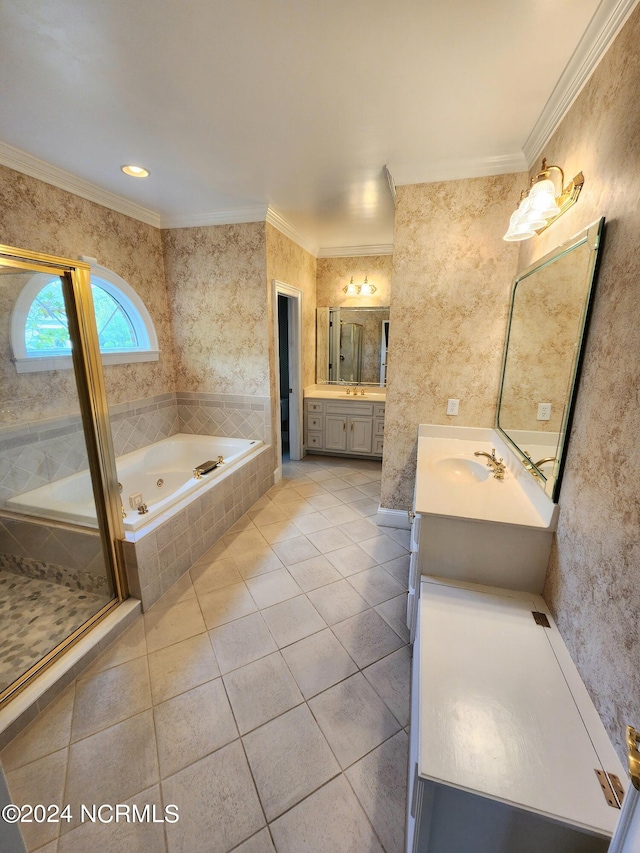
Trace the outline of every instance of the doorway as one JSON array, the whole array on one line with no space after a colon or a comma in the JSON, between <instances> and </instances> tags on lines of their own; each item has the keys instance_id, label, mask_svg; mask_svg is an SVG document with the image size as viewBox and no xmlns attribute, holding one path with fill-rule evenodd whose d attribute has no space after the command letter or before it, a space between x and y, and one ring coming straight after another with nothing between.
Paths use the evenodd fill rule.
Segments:
<instances>
[{"instance_id":1,"label":"doorway","mask_svg":"<svg viewBox=\"0 0 640 853\"><path fill-rule=\"evenodd\" d=\"M274 279L274 312L275 328L274 332L277 400L276 422L274 424L278 457L278 471L281 470L282 461L297 460L303 458L302 437L302 395L301 340L302 292L298 289Z\"/></svg>"}]
</instances>

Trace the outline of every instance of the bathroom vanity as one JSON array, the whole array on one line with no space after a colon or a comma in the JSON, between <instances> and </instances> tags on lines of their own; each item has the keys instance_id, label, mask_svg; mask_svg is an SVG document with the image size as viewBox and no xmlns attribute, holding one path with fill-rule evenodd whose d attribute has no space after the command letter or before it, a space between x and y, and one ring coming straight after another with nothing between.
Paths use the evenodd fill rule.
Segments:
<instances>
[{"instance_id":1,"label":"bathroom vanity","mask_svg":"<svg viewBox=\"0 0 640 853\"><path fill-rule=\"evenodd\" d=\"M382 458L384 438L385 400L384 389L360 386L354 394L353 389L342 386L328 386L324 388L317 386L309 392L305 391L304 404L304 432L307 452L334 455Z\"/></svg>"},{"instance_id":2,"label":"bathroom vanity","mask_svg":"<svg viewBox=\"0 0 640 853\"><path fill-rule=\"evenodd\" d=\"M626 776L541 596L529 593L423 577L418 609L418 629L413 658L406 853L540 853L605 853L619 817L620 784L627 788Z\"/></svg>"}]
</instances>

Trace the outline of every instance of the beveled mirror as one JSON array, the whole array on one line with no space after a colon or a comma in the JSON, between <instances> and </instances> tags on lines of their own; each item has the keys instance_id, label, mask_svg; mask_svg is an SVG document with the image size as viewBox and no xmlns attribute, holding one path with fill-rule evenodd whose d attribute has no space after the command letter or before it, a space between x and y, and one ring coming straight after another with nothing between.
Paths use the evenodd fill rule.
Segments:
<instances>
[{"instance_id":1,"label":"beveled mirror","mask_svg":"<svg viewBox=\"0 0 640 853\"><path fill-rule=\"evenodd\" d=\"M317 323L316 382L320 384L341 383L386 386L386 359L389 331L389 307L363 307L317 308Z\"/></svg>"},{"instance_id":2,"label":"beveled mirror","mask_svg":"<svg viewBox=\"0 0 640 853\"><path fill-rule=\"evenodd\" d=\"M515 450L525 466L554 501L558 499L582 355L596 275L598 254L602 238L604 221L603 217L517 275L514 281L504 357L496 426Z\"/></svg>"}]
</instances>

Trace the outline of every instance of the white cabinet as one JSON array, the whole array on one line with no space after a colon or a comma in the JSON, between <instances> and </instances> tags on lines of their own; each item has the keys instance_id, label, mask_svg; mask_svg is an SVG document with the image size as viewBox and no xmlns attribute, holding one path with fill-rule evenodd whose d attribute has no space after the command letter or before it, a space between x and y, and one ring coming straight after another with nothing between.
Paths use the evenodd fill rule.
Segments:
<instances>
[{"instance_id":1,"label":"white cabinet","mask_svg":"<svg viewBox=\"0 0 640 853\"><path fill-rule=\"evenodd\" d=\"M417 603L418 626L413 659L407 831L407 853L605 853L621 812L607 803L597 774L619 778L626 789L627 778L564 645L539 595L467 584L423 579Z\"/></svg>"},{"instance_id":2,"label":"white cabinet","mask_svg":"<svg viewBox=\"0 0 640 853\"><path fill-rule=\"evenodd\" d=\"M306 446L308 451L355 456L382 456L384 435L384 403L353 399L349 400L315 399L305 398L305 428Z\"/></svg>"}]
</instances>

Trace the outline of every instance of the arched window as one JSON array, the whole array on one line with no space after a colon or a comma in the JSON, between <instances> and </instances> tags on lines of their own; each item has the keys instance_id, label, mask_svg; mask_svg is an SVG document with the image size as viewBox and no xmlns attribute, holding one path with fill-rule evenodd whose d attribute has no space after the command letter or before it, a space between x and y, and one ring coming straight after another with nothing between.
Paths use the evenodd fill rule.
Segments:
<instances>
[{"instance_id":1,"label":"arched window","mask_svg":"<svg viewBox=\"0 0 640 853\"><path fill-rule=\"evenodd\" d=\"M13 312L11 332L16 372L34 372L71 367L71 345L60 277L51 274L39 273L30 278L20 293ZM159 355L156 334L148 311L134 290L118 275L96 263L93 259L82 258L91 262L91 286L100 348L104 364L113 364L157 360Z\"/></svg>"}]
</instances>

